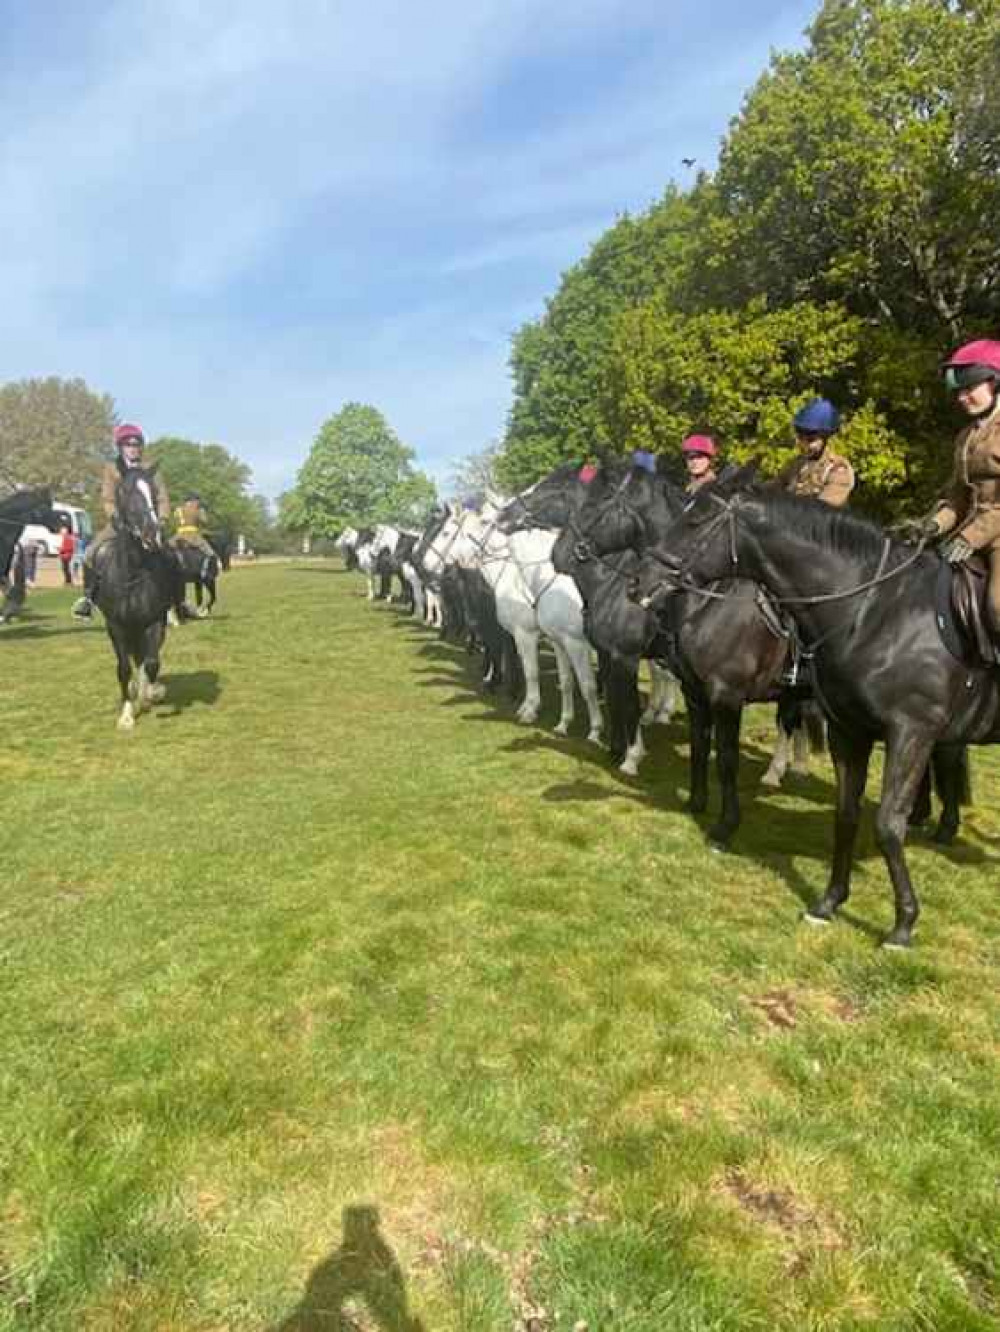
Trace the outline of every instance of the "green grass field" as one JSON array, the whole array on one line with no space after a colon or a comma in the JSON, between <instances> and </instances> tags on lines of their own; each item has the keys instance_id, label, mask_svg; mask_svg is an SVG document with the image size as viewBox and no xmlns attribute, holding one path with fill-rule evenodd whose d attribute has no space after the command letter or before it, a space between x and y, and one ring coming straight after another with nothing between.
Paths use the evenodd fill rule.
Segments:
<instances>
[{"instance_id":1,"label":"green grass field","mask_svg":"<svg viewBox=\"0 0 1000 1332\"><path fill-rule=\"evenodd\" d=\"M849 913L828 931L800 925L800 909L823 887L832 835L830 769L824 761L782 795L754 796L772 729L763 709L744 727L745 826L731 855L713 854L681 805L686 779L685 725L658 731L640 781L622 779L584 739L557 740L552 678L540 729L514 726L510 706L479 697L474 660L388 607L366 604L357 576L321 561L236 570L222 580L218 618L171 633L163 663L169 698L128 737L117 734L114 660L102 628L72 623L66 592L35 592L26 620L1 629L3 838L0 853L0 1329L431 1332L747 1332L751 1330L1000 1328L1000 764L984 751L973 756L976 801L951 852L915 839L910 859L924 911L912 952L887 955L874 946L892 916L888 881L866 825Z\"/></svg>"}]
</instances>

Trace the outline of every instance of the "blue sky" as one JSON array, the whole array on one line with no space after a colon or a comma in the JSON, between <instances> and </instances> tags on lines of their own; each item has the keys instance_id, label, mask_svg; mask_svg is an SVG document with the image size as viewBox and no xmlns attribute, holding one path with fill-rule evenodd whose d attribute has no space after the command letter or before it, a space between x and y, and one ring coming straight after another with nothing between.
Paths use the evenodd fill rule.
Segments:
<instances>
[{"instance_id":1,"label":"blue sky","mask_svg":"<svg viewBox=\"0 0 1000 1332\"><path fill-rule=\"evenodd\" d=\"M424 0L418 5L369 0L64 0L0 0L0 380L51 374L82 377L148 431L222 443L252 465L256 487L272 497L290 485L322 421L351 399L375 404L439 483L454 462L502 435L511 397L507 363L511 332L541 312L559 279L621 212L647 208L672 179L685 183L684 155L711 169L725 129L773 50L799 45L816 2L709 0Z\"/></svg>"}]
</instances>

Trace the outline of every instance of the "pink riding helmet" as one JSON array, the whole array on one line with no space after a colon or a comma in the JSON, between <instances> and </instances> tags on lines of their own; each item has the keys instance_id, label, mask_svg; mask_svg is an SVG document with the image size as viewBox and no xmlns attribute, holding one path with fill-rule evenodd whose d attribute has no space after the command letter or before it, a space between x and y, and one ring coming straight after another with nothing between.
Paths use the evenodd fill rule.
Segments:
<instances>
[{"instance_id":1,"label":"pink riding helmet","mask_svg":"<svg viewBox=\"0 0 1000 1332\"><path fill-rule=\"evenodd\" d=\"M682 453L686 455L699 455L713 457L717 456L718 450L714 440L709 435L695 434L685 438L681 446Z\"/></svg>"}]
</instances>

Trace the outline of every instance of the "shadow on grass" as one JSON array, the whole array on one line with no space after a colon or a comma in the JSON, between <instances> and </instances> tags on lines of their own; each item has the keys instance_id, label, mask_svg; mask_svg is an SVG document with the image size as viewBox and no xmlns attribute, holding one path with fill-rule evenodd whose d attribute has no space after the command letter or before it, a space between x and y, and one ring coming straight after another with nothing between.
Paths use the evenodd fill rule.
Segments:
<instances>
[{"instance_id":1,"label":"shadow on grass","mask_svg":"<svg viewBox=\"0 0 1000 1332\"><path fill-rule=\"evenodd\" d=\"M353 1205L345 1208L343 1214L343 1241L310 1275L301 1302L272 1332L352 1332L362 1326L375 1328L382 1332L426 1332L422 1321L410 1313L403 1274L395 1254L379 1231L379 1215L376 1207L369 1205ZM365 1306L365 1322L359 1323L352 1306Z\"/></svg>"},{"instance_id":2,"label":"shadow on grass","mask_svg":"<svg viewBox=\"0 0 1000 1332\"><path fill-rule=\"evenodd\" d=\"M31 614L23 617L19 615L16 620L6 622L0 626L0 639L6 642L27 640L36 641L40 639L84 632L88 629L99 629L104 628L100 622L90 625L72 621L67 622L61 617L47 614L43 615ZM50 622L55 622L59 627L49 627Z\"/></svg>"},{"instance_id":3,"label":"shadow on grass","mask_svg":"<svg viewBox=\"0 0 1000 1332\"><path fill-rule=\"evenodd\" d=\"M163 719L171 718L180 714L188 708L197 704L212 706L217 702L221 692L218 673L210 670L190 672L185 674L170 674L162 677L167 689L166 703L173 706L158 712L158 718Z\"/></svg>"}]
</instances>

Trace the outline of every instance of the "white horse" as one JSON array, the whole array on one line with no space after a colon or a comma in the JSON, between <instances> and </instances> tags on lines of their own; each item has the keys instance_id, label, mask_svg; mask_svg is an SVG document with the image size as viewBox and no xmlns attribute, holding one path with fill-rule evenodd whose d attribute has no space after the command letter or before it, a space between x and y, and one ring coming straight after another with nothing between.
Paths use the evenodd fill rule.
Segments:
<instances>
[{"instance_id":1,"label":"white horse","mask_svg":"<svg viewBox=\"0 0 1000 1332\"><path fill-rule=\"evenodd\" d=\"M556 733L566 734L574 716L574 675L580 687L589 715L589 739L599 742L602 720L588 642L583 627L583 603L572 579L556 573L549 558L558 533L534 528L508 536L498 530L494 521L504 502L491 497L480 515L465 514L452 544L452 560L461 567L479 569L495 595L498 623L512 635L525 676L525 697L516 715L523 724L535 723L540 709L539 638L543 634L552 645L556 657L562 710Z\"/></svg>"}]
</instances>

